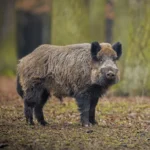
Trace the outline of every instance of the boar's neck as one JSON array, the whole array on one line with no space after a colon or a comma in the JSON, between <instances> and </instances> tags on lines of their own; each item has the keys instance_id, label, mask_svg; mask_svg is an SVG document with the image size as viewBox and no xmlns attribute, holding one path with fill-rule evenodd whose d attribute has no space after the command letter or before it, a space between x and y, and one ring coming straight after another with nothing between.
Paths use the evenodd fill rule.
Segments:
<instances>
[{"instance_id":1,"label":"boar's neck","mask_svg":"<svg viewBox=\"0 0 150 150\"><path fill-rule=\"evenodd\" d=\"M99 85L95 84L88 86L87 88L82 91L81 91L76 95L75 96L75 97L79 95L81 96L82 95L86 95L91 98L94 99L92 98L96 98L96 99L104 95L108 88L109 87L103 87Z\"/></svg>"},{"instance_id":2,"label":"boar's neck","mask_svg":"<svg viewBox=\"0 0 150 150\"><path fill-rule=\"evenodd\" d=\"M109 86L102 87L102 86L95 84L94 84L90 86L87 91L92 94L92 96L100 97L103 96L109 87Z\"/></svg>"}]
</instances>

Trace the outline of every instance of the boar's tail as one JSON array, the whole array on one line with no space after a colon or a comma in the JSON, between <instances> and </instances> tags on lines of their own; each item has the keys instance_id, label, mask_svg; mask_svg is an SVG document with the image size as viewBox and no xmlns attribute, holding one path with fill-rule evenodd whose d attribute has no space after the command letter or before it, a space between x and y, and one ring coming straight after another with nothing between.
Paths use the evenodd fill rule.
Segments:
<instances>
[{"instance_id":1,"label":"boar's tail","mask_svg":"<svg viewBox=\"0 0 150 150\"><path fill-rule=\"evenodd\" d=\"M23 98L23 97L24 91L23 93L22 87L19 80L19 75L17 75L17 87L16 88L19 95Z\"/></svg>"}]
</instances>

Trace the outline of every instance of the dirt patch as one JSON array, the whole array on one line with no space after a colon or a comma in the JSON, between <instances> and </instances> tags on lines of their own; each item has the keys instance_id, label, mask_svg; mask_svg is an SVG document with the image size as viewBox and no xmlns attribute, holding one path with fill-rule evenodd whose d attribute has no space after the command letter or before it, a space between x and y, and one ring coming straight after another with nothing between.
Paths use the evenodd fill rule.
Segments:
<instances>
[{"instance_id":1,"label":"dirt patch","mask_svg":"<svg viewBox=\"0 0 150 150\"><path fill-rule=\"evenodd\" d=\"M10 77L0 76L0 101L4 99L6 100L10 100L15 97L17 96L16 87L16 78L14 77L8 78Z\"/></svg>"},{"instance_id":2,"label":"dirt patch","mask_svg":"<svg viewBox=\"0 0 150 150\"><path fill-rule=\"evenodd\" d=\"M99 125L88 128L84 128L80 126L79 119L79 114L75 101L71 99L65 99L65 105L62 105L59 101L54 98L48 101L44 109L45 118L49 123L49 125L45 127L40 126L36 121L34 126L26 125L24 116L23 111L23 102L16 93L15 88L15 78L9 79L2 77L0 80L1 85L0 86L0 148L8 149L13 150L33 150L48 150L46 149L55 150L93 150L114 150L112 149L119 150L129 149L142 150L149 150L150 144L150 99L146 97L131 97L127 98L117 97L106 97L100 100L97 107L96 116Z\"/></svg>"}]
</instances>

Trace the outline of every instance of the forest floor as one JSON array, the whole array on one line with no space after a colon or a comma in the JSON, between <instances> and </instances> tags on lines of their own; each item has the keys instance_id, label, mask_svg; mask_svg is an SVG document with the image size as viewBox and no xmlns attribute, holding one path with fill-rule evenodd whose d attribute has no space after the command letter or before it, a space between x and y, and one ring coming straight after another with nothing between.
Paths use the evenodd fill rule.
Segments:
<instances>
[{"instance_id":1,"label":"forest floor","mask_svg":"<svg viewBox=\"0 0 150 150\"><path fill-rule=\"evenodd\" d=\"M95 126L87 128L80 127L79 118L79 113L75 101L72 99L66 98L62 104L55 97L48 101L44 109L45 118L49 123L46 127L41 126L36 122L35 126L26 125L24 116L23 111L23 101L20 99L15 90L15 79L13 78L0 77L0 148L11 150L126 150L130 149L137 150L150 150L150 98L146 97L105 97L100 100L97 107L96 114L96 118L99 124Z\"/></svg>"}]
</instances>

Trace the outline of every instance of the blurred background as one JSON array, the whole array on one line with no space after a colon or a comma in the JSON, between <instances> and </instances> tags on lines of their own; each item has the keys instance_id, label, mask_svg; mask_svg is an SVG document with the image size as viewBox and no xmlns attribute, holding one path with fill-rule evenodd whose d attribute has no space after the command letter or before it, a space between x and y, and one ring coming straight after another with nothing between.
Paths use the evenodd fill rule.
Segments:
<instances>
[{"instance_id":1,"label":"blurred background","mask_svg":"<svg viewBox=\"0 0 150 150\"><path fill-rule=\"evenodd\" d=\"M1 0L0 3L0 75L3 76L15 77L16 71L16 65L18 60L32 51L38 46L44 43L48 43L58 45L63 45L75 43L82 43L96 41L113 43L119 41L123 44L123 56L118 63L120 70L120 76L121 80L120 83L115 86L110 90L112 94L124 96L132 96L136 95L143 96L150 96L150 16L149 18L150 10L150 0L62 0Z\"/></svg>"}]
</instances>

